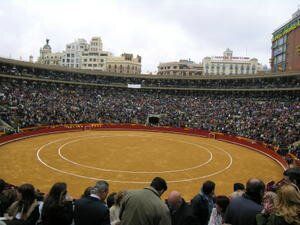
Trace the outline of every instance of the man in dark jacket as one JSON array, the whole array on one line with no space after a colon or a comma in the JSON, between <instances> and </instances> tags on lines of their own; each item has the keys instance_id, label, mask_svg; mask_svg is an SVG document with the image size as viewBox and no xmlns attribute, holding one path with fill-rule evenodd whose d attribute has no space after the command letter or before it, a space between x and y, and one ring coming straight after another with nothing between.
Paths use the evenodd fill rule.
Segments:
<instances>
[{"instance_id":1,"label":"man in dark jacket","mask_svg":"<svg viewBox=\"0 0 300 225\"><path fill-rule=\"evenodd\" d=\"M193 210L193 213L197 220L197 224L200 225L207 225L209 221L212 210L214 206L214 197L215 183L211 181L206 181L202 186L200 193L194 197L191 201L191 205Z\"/></svg>"},{"instance_id":2,"label":"man in dark jacket","mask_svg":"<svg viewBox=\"0 0 300 225\"><path fill-rule=\"evenodd\" d=\"M4 214L10 205L9 204L9 199L3 194L4 188L5 190L6 182L2 179L0 179L0 217L3 217L4 215Z\"/></svg>"},{"instance_id":3,"label":"man in dark jacket","mask_svg":"<svg viewBox=\"0 0 300 225\"><path fill-rule=\"evenodd\" d=\"M105 204L105 200L109 191L109 184L105 181L98 181L91 191L91 195L87 197L84 197L80 199L75 202L74 215L74 219L75 225L110 225L110 221L109 210Z\"/></svg>"},{"instance_id":4,"label":"man in dark jacket","mask_svg":"<svg viewBox=\"0 0 300 225\"><path fill-rule=\"evenodd\" d=\"M261 212L263 208L261 204L264 193L265 188L265 184L261 180L253 178L248 181L246 187L246 191L244 195L236 198L232 199L229 205L225 214L225 223L236 225L256 225L256 215Z\"/></svg>"},{"instance_id":5,"label":"man in dark jacket","mask_svg":"<svg viewBox=\"0 0 300 225\"><path fill-rule=\"evenodd\" d=\"M171 214L171 217L172 225L196 225L196 219L193 214L193 212L191 206L187 204L178 191L172 191L169 195L167 202L166 202Z\"/></svg>"}]
</instances>

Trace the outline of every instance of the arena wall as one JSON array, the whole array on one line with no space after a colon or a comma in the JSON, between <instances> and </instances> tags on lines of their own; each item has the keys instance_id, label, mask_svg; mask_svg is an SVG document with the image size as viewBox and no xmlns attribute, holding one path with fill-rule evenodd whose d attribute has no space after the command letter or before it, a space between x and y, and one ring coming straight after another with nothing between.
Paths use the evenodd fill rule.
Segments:
<instances>
[{"instance_id":1,"label":"arena wall","mask_svg":"<svg viewBox=\"0 0 300 225\"><path fill-rule=\"evenodd\" d=\"M88 130L92 129L93 130L139 130L157 132L178 133L188 135L192 135L209 138L213 138L217 140L222 141L228 142L245 147L263 154L269 157L275 161L279 164L285 169L287 168L287 164L285 160L278 154L272 149L268 148L266 144L242 137L229 135L228 134L218 133L203 130L187 128L158 127L151 127L142 125L130 124L69 124L67 125L43 126L39 127L35 127L22 129L23 132L4 136L0 137L0 146L15 141L36 136L45 135L55 133L72 132L77 131Z\"/></svg>"}]
</instances>

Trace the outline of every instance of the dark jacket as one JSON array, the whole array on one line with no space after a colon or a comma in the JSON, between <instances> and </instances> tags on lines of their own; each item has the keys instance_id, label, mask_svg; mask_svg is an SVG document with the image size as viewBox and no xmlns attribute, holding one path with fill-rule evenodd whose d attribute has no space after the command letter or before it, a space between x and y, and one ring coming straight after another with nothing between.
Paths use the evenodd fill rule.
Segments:
<instances>
[{"instance_id":1,"label":"dark jacket","mask_svg":"<svg viewBox=\"0 0 300 225\"><path fill-rule=\"evenodd\" d=\"M183 202L179 209L175 211L172 211L172 209L170 209L172 224L173 225L197 225L195 216L193 215L193 211L191 206L189 205L183 200Z\"/></svg>"},{"instance_id":2,"label":"dark jacket","mask_svg":"<svg viewBox=\"0 0 300 225\"><path fill-rule=\"evenodd\" d=\"M14 218L14 219L9 221L5 221L7 225L36 225L37 222L40 216L39 210L39 206L37 205L36 205L26 220L18 219Z\"/></svg>"},{"instance_id":3,"label":"dark jacket","mask_svg":"<svg viewBox=\"0 0 300 225\"><path fill-rule=\"evenodd\" d=\"M105 204L100 200L96 198L89 196L90 197L85 197L80 199L75 202L74 213L74 219L75 225L110 225L110 221L109 210Z\"/></svg>"},{"instance_id":4,"label":"dark jacket","mask_svg":"<svg viewBox=\"0 0 300 225\"><path fill-rule=\"evenodd\" d=\"M63 205L56 205L50 206L48 207L44 204L42 212L42 224L45 225L69 225L72 223L73 217L73 207L72 202L67 202Z\"/></svg>"},{"instance_id":5,"label":"dark jacket","mask_svg":"<svg viewBox=\"0 0 300 225\"><path fill-rule=\"evenodd\" d=\"M0 217L3 217L4 215L4 214L10 205L9 204L9 199L2 193L0 193Z\"/></svg>"},{"instance_id":6,"label":"dark jacket","mask_svg":"<svg viewBox=\"0 0 300 225\"><path fill-rule=\"evenodd\" d=\"M225 216L225 223L228 223L234 225L256 225L256 215L262 211L263 207L252 200L244 194L243 196L232 199L226 211Z\"/></svg>"},{"instance_id":7,"label":"dark jacket","mask_svg":"<svg viewBox=\"0 0 300 225\"><path fill-rule=\"evenodd\" d=\"M207 199L202 194L198 194L191 200L191 204L194 216L196 217L197 223L199 225L207 225L209 221L210 216L209 209L209 204Z\"/></svg>"}]
</instances>

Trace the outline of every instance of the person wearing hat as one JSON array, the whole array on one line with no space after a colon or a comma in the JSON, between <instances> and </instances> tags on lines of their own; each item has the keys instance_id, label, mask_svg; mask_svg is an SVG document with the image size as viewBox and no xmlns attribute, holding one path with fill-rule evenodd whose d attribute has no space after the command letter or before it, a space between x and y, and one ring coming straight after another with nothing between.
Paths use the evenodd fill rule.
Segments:
<instances>
[{"instance_id":1,"label":"person wearing hat","mask_svg":"<svg viewBox=\"0 0 300 225\"><path fill-rule=\"evenodd\" d=\"M283 173L285 181L289 182L287 183L292 183L298 187L298 191L300 188L300 168L298 167L293 167L295 168L290 168L284 171L284 173Z\"/></svg>"}]
</instances>

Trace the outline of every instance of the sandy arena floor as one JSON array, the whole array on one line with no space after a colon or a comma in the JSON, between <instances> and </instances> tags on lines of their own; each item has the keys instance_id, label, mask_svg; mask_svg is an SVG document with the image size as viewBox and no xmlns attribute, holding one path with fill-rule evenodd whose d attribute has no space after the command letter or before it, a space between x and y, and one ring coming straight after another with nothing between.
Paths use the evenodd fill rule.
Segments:
<instances>
[{"instance_id":1,"label":"sandy arena floor","mask_svg":"<svg viewBox=\"0 0 300 225\"><path fill-rule=\"evenodd\" d=\"M188 201L198 192L201 185L205 180L213 180L216 184L216 194L228 194L232 192L234 182L246 183L247 179L251 177L257 177L267 182L271 180L281 180L283 170L281 166L266 156L246 148L212 139L179 134L137 131L82 131L47 135L30 138L0 146L0 177L11 183L18 185L27 182L31 183L46 193L54 182L63 181L67 183L70 194L75 197L79 197L86 187L91 186L99 179L104 179L110 182L110 192L126 189L141 188L148 185L154 176L161 176L167 180L169 189L164 197L172 190L179 190Z\"/></svg>"}]
</instances>

